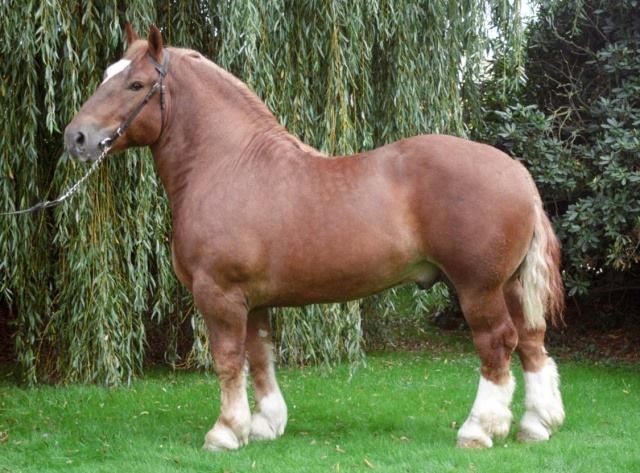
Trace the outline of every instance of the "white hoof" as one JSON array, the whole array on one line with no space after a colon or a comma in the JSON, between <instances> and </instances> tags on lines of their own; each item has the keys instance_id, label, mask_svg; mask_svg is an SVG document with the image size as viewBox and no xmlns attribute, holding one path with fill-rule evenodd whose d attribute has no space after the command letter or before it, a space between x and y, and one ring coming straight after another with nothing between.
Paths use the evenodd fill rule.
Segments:
<instances>
[{"instance_id":1,"label":"white hoof","mask_svg":"<svg viewBox=\"0 0 640 473\"><path fill-rule=\"evenodd\" d=\"M502 409L502 410L494 412L485 418L481 419L480 423L484 427L486 432L494 438L501 439L506 438L509 433L512 420L512 415L509 409Z\"/></svg>"},{"instance_id":2,"label":"white hoof","mask_svg":"<svg viewBox=\"0 0 640 473\"><path fill-rule=\"evenodd\" d=\"M559 389L559 376L555 362L550 357L544 368L536 373L525 372L525 388L526 392L525 401L526 411L520 423L520 431L518 435L519 440L527 442L543 441L548 440L555 429L563 424L565 416L562 400Z\"/></svg>"},{"instance_id":3,"label":"white hoof","mask_svg":"<svg viewBox=\"0 0 640 473\"><path fill-rule=\"evenodd\" d=\"M251 440L271 440L275 439L279 435L277 431L275 426L271 425L270 421L262 413L258 412L252 415L251 427L251 431L250 436Z\"/></svg>"},{"instance_id":4,"label":"white hoof","mask_svg":"<svg viewBox=\"0 0 640 473\"><path fill-rule=\"evenodd\" d=\"M250 437L251 440L272 440L283 434L287 423L287 408L280 392L276 391L271 393L259 402L256 412L252 415Z\"/></svg>"},{"instance_id":5,"label":"white hoof","mask_svg":"<svg viewBox=\"0 0 640 473\"><path fill-rule=\"evenodd\" d=\"M491 448L493 444L491 437L486 432L477 420L468 418L458 432L457 439L457 446L461 448Z\"/></svg>"},{"instance_id":6,"label":"white hoof","mask_svg":"<svg viewBox=\"0 0 640 473\"><path fill-rule=\"evenodd\" d=\"M486 379L481 377L478 393L469 417L458 431L457 440L457 446L464 448L489 448L493 446L492 438L503 438L508 435L512 419L512 415L509 408L515 387L515 382L512 376L505 385L498 385Z\"/></svg>"},{"instance_id":7,"label":"white hoof","mask_svg":"<svg viewBox=\"0 0 640 473\"><path fill-rule=\"evenodd\" d=\"M520 429L517 437L520 442L536 442L545 441L550 438L550 430L543 425L538 416L528 411L523 417L520 424Z\"/></svg>"},{"instance_id":8,"label":"white hoof","mask_svg":"<svg viewBox=\"0 0 640 473\"><path fill-rule=\"evenodd\" d=\"M492 438L502 439L508 435L510 428L512 419L512 415L509 409L499 406L494 406L495 410L476 413L472 413L462 426L458 432L457 445L464 448L489 448L493 446Z\"/></svg>"},{"instance_id":9,"label":"white hoof","mask_svg":"<svg viewBox=\"0 0 640 473\"><path fill-rule=\"evenodd\" d=\"M217 423L206 435L204 444L202 448L209 451L215 452L227 450L235 450L249 442L247 434L238 436L230 427L220 423Z\"/></svg>"}]
</instances>

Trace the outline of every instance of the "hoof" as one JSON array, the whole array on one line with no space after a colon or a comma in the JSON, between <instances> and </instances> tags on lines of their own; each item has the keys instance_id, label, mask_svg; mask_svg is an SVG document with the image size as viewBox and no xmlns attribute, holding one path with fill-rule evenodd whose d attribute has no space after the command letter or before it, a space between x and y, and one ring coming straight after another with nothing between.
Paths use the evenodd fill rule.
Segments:
<instances>
[{"instance_id":1,"label":"hoof","mask_svg":"<svg viewBox=\"0 0 640 473\"><path fill-rule=\"evenodd\" d=\"M212 452L218 452L228 450L234 450L246 444L248 440L247 438L239 439L232 429L225 425L221 424L216 424L206 435L204 444L202 448Z\"/></svg>"},{"instance_id":2,"label":"hoof","mask_svg":"<svg viewBox=\"0 0 640 473\"><path fill-rule=\"evenodd\" d=\"M278 432L278 427L271 425L270 420L265 417L262 413L258 412L253 414L251 424L250 440L272 440L281 435L282 431Z\"/></svg>"},{"instance_id":3,"label":"hoof","mask_svg":"<svg viewBox=\"0 0 640 473\"><path fill-rule=\"evenodd\" d=\"M509 433L512 417L509 407L515 386L515 382L511 376L508 383L501 385L495 384L481 377L477 396L470 415L459 430L457 437L457 446L464 448L489 448L493 446L492 438L505 438Z\"/></svg>"},{"instance_id":4,"label":"hoof","mask_svg":"<svg viewBox=\"0 0 640 473\"><path fill-rule=\"evenodd\" d=\"M509 409L504 409L504 408L480 418L480 424L488 435L493 438L502 439L506 438L508 435L510 430L512 419L512 415Z\"/></svg>"},{"instance_id":5,"label":"hoof","mask_svg":"<svg viewBox=\"0 0 640 473\"><path fill-rule=\"evenodd\" d=\"M465 422L458 432L457 441L457 446L463 448L489 448L493 446L492 438L502 439L508 435L510 429L512 417L511 413L508 409L502 408L490 413L488 412L478 416L474 415Z\"/></svg>"},{"instance_id":6,"label":"hoof","mask_svg":"<svg viewBox=\"0 0 640 473\"><path fill-rule=\"evenodd\" d=\"M457 447L462 448L471 448L475 449L486 448L491 448L493 445L492 439L477 422L469 420L468 419L458 432L457 441Z\"/></svg>"},{"instance_id":7,"label":"hoof","mask_svg":"<svg viewBox=\"0 0 640 473\"><path fill-rule=\"evenodd\" d=\"M279 392L271 394L263 399L259 405L259 410L252 415L250 435L250 440L272 440L282 435L285 429L287 420L287 409L284 400Z\"/></svg>"},{"instance_id":8,"label":"hoof","mask_svg":"<svg viewBox=\"0 0 640 473\"><path fill-rule=\"evenodd\" d=\"M520 429L517 437L520 442L539 442L548 440L552 434L564 421L564 412L561 406L556 405L554 406L548 406L548 409L541 409L539 405L536 410L527 411L523 417L520 424Z\"/></svg>"},{"instance_id":9,"label":"hoof","mask_svg":"<svg viewBox=\"0 0 640 473\"><path fill-rule=\"evenodd\" d=\"M472 449L478 449L491 448L493 444L491 439L485 436L484 438L458 438L456 446L459 448Z\"/></svg>"},{"instance_id":10,"label":"hoof","mask_svg":"<svg viewBox=\"0 0 640 473\"><path fill-rule=\"evenodd\" d=\"M528 443L545 441L550 438L550 430L545 427L537 416L529 412L527 412L522 419L517 437L518 441Z\"/></svg>"},{"instance_id":11,"label":"hoof","mask_svg":"<svg viewBox=\"0 0 640 473\"><path fill-rule=\"evenodd\" d=\"M517 440L524 442L538 442L548 440L553 432L564 423L565 414L559 387L559 377L556 366L550 357L545 367L537 373L525 373L525 385L526 393L525 404L527 409L521 421Z\"/></svg>"}]
</instances>

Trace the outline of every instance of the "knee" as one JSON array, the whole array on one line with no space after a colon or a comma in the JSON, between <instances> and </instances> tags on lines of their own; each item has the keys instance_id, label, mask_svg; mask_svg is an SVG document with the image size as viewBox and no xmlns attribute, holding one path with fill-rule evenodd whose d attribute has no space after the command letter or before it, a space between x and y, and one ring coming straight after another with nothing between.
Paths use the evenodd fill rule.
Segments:
<instances>
[{"instance_id":1,"label":"knee","mask_svg":"<svg viewBox=\"0 0 640 473\"><path fill-rule=\"evenodd\" d=\"M234 379L243 371L245 363L245 344L242 334L237 334L232 331L215 330L209 330L210 346L215 370L221 381Z\"/></svg>"}]
</instances>

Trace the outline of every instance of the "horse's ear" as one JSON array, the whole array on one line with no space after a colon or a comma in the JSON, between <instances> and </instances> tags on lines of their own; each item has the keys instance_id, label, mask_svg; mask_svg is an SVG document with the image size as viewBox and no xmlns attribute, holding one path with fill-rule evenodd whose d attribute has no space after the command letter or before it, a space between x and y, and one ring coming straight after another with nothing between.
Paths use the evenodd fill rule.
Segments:
<instances>
[{"instance_id":1,"label":"horse's ear","mask_svg":"<svg viewBox=\"0 0 640 473\"><path fill-rule=\"evenodd\" d=\"M149 49L149 53L158 63L162 63L163 47L163 42L162 35L159 29L153 24L150 29L148 39Z\"/></svg>"},{"instance_id":2,"label":"horse's ear","mask_svg":"<svg viewBox=\"0 0 640 473\"><path fill-rule=\"evenodd\" d=\"M138 35L134 30L130 22L126 21L128 22L125 22L125 30L126 36L127 46L129 46L135 41L139 39Z\"/></svg>"}]
</instances>

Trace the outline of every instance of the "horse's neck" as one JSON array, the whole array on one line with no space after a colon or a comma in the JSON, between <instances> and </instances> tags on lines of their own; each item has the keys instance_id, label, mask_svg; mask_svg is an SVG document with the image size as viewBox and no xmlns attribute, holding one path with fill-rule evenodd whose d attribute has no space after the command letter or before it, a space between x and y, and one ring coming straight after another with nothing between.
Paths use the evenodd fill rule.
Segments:
<instances>
[{"instance_id":1,"label":"horse's neck","mask_svg":"<svg viewBox=\"0 0 640 473\"><path fill-rule=\"evenodd\" d=\"M321 156L319 152L301 142L286 131L255 95L244 86L240 81L211 63L203 63L181 68L182 75L186 75L192 68L199 77L195 79L176 75L169 89L168 119L159 142L152 149L158 171L174 211L184 195L194 174L211 173L216 179L227 180L237 178L227 174L241 171L240 161L250 159L259 159L266 166L271 159L304 159L310 155Z\"/></svg>"}]
</instances>

